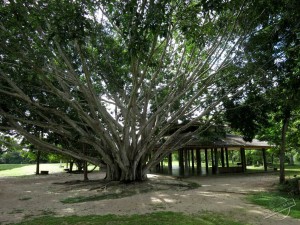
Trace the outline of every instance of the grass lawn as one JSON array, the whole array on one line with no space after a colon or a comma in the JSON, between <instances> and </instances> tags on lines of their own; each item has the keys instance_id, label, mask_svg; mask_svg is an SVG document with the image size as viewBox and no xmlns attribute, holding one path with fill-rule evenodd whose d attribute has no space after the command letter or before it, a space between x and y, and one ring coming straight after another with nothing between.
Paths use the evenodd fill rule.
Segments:
<instances>
[{"instance_id":1,"label":"grass lawn","mask_svg":"<svg viewBox=\"0 0 300 225\"><path fill-rule=\"evenodd\" d=\"M295 175L300 176L300 166L299 164L291 165L285 164L285 170L287 178L290 176L294 176ZM259 166L247 165L247 171L250 172L264 172L264 166ZM277 168L277 171L279 175L279 168L280 168L278 164L275 164L274 167ZM273 168L268 167L268 171L273 171Z\"/></svg>"},{"instance_id":2,"label":"grass lawn","mask_svg":"<svg viewBox=\"0 0 300 225\"><path fill-rule=\"evenodd\" d=\"M264 172L264 166L259 166L247 165L247 172ZM273 171L273 168L268 168L268 171Z\"/></svg>"},{"instance_id":3,"label":"grass lawn","mask_svg":"<svg viewBox=\"0 0 300 225\"><path fill-rule=\"evenodd\" d=\"M289 202L293 201L294 200L296 205L292 207L289 216L300 219L300 196L298 195L292 196L282 192L261 192L263 193L253 194L248 196L247 199L253 203L259 205L260 205L271 210L275 209L274 208L274 203L279 202L279 205L285 198ZM299 177L300 175L300 165L287 165L286 163L285 168L286 179L290 179L295 177L295 176ZM275 167L279 168L279 165L275 165ZM278 175L279 177L279 169L278 172L277 170ZM286 214L286 211L282 212Z\"/></svg>"},{"instance_id":4,"label":"grass lawn","mask_svg":"<svg viewBox=\"0 0 300 225\"><path fill-rule=\"evenodd\" d=\"M0 171L9 170L22 167L30 165L31 164L0 164Z\"/></svg>"},{"instance_id":5,"label":"grass lawn","mask_svg":"<svg viewBox=\"0 0 300 225\"><path fill-rule=\"evenodd\" d=\"M118 215L88 216L80 216L58 217L49 216L41 217L29 221L25 221L17 224L22 225L37 225L44 224L51 225L62 224L66 225L71 224L90 224L88 225L115 224L146 225L185 225L195 225L199 224L204 225L238 225L245 224L229 219L224 215L208 213L203 213L195 215L187 215L182 213L172 212L155 212L153 213L140 215L116 216Z\"/></svg>"},{"instance_id":6,"label":"grass lawn","mask_svg":"<svg viewBox=\"0 0 300 225\"><path fill-rule=\"evenodd\" d=\"M0 164L0 177L19 176L21 176L34 175L36 170L36 165L34 164ZM50 174L51 173L54 173L63 172L63 168L60 168L60 164L58 163L49 163L45 164L40 164L40 170L48 170Z\"/></svg>"},{"instance_id":7,"label":"grass lawn","mask_svg":"<svg viewBox=\"0 0 300 225\"><path fill-rule=\"evenodd\" d=\"M0 177L19 176L23 176L34 175L36 171L36 164L0 164ZM40 166L40 171L44 170L49 171L49 174L56 173L64 172L64 168L66 168L66 164L65 163L61 164L65 167L60 167L61 165L60 163L41 163ZM95 167L93 165L89 165L89 170L91 170ZM74 170L78 169L77 168L74 164L73 170Z\"/></svg>"},{"instance_id":8,"label":"grass lawn","mask_svg":"<svg viewBox=\"0 0 300 225\"><path fill-rule=\"evenodd\" d=\"M293 199L295 201L295 205L290 208L290 211L289 216L300 219L300 197L298 196L291 196L284 193L274 192L275 193L269 192L261 192L263 193L253 194L248 196L247 199L251 202L258 205L262 206L271 210L282 207L281 205L285 202L285 200L289 202L289 203L293 203ZM286 213L286 210L281 213Z\"/></svg>"},{"instance_id":9,"label":"grass lawn","mask_svg":"<svg viewBox=\"0 0 300 225\"><path fill-rule=\"evenodd\" d=\"M296 165L296 164L294 165L285 165L285 170L287 178L289 178L289 176L294 177L294 175L300 176L300 165ZM279 169L279 164L278 167Z\"/></svg>"}]
</instances>

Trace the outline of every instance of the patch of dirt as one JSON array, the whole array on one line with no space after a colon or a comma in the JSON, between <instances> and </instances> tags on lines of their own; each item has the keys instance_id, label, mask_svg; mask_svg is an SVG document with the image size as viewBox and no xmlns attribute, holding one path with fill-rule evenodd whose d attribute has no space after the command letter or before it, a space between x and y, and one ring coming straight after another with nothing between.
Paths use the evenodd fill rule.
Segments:
<instances>
[{"instance_id":1,"label":"patch of dirt","mask_svg":"<svg viewBox=\"0 0 300 225\"><path fill-rule=\"evenodd\" d=\"M265 218L273 212L251 204L244 199L246 194L256 192L273 190L278 180L278 176L273 174L255 174L197 177L178 179L174 177L161 175L149 175L149 180L130 184L121 184L118 182L108 182L103 179L105 174L97 172L89 174L90 182L82 182L83 174L73 174L63 173L44 176L34 176L18 178L0 178L0 224L14 223L37 216L46 215L64 216L73 215L90 215L117 214L121 215L130 214L138 214L149 213L155 211L171 211L189 213L196 213L207 211L222 213L230 218L242 221L243 223L254 224L278 225L285 224L289 225L296 224L300 224L300 220L293 219L288 217L283 221L273 217ZM116 198L92 201L85 201L78 203L65 204L61 202L68 198L76 198L96 196L114 194ZM132 195L122 196L121 193L133 193Z\"/></svg>"}]
</instances>

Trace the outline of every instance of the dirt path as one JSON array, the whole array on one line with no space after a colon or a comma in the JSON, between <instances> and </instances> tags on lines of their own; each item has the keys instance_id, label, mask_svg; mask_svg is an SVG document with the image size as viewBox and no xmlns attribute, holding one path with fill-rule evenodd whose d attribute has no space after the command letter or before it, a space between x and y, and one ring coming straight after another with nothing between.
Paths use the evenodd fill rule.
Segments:
<instances>
[{"instance_id":1,"label":"dirt path","mask_svg":"<svg viewBox=\"0 0 300 225\"><path fill-rule=\"evenodd\" d=\"M88 185L77 182L70 182L82 179L82 175L70 174L63 173L44 176L34 176L18 178L0 178L0 223L3 224L18 222L25 218L29 218L40 215L53 215L58 216L75 215L132 214L138 214L147 213L155 211L172 211L188 213L197 213L203 211L208 211L217 212L225 214L230 218L236 219L248 224L255 224L278 225L285 224L289 225L296 224L300 225L300 220L293 219L288 217L283 220L275 216L265 218L273 212L252 204L245 200L245 194L253 192L266 191L272 189L277 181L277 176L270 174L237 175L227 176L196 177L185 179L181 181L172 177L156 175L151 175L149 181L131 187L133 188L150 187L156 187L160 185L160 182L175 183L188 181L199 183L201 187L194 189L163 188L144 193L141 193L119 199L95 201L72 204L63 204L60 201L68 197L81 196L91 196L108 191L119 192L108 184L105 188L103 182L95 182L104 177L104 174L96 173L90 175L90 179L95 181ZM97 187L104 187L104 188L91 188L91 185Z\"/></svg>"}]
</instances>

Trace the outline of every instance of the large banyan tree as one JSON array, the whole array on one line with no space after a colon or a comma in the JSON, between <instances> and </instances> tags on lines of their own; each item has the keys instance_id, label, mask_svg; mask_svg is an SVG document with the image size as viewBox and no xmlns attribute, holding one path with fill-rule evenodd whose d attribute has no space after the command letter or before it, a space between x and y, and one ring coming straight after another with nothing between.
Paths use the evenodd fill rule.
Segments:
<instances>
[{"instance_id":1,"label":"large banyan tree","mask_svg":"<svg viewBox=\"0 0 300 225\"><path fill-rule=\"evenodd\" d=\"M126 1L108 0L98 1L88 0L82 1L72 0L2 0L0 8L0 105L0 130L8 132L16 132L23 136L36 147L44 151L56 152L96 164L102 162L107 165L107 178L113 180L132 181L145 179L148 171L172 151L185 145L190 139L192 132L202 131L222 108L222 101L242 90L244 84L252 79L235 73L233 77L228 68L232 59L240 54L240 43L247 39L245 22L251 27L250 12L252 1L208 1L132 0ZM202 125L195 131L183 132L196 123ZM174 129L174 124L182 123L179 129Z\"/></svg>"}]
</instances>

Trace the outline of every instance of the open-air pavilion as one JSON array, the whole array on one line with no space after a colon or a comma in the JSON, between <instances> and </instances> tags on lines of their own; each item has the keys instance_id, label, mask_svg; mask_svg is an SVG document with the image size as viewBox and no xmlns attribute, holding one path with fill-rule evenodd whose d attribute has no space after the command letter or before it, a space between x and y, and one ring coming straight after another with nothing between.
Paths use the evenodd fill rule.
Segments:
<instances>
[{"instance_id":1,"label":"open-air pavilion","mask_svg":"<svg viewBox=\"0 0 300 225\"><path fill-rule=\"evenodd\" d=\"M267 167L268 165L266 157L266 150L272 147L271 145L264 141L260 141L254 138L251 143L244 141L242 137L237 135L227 134L222 138L218 138L213 141L208 141L204 142L196 139L190 142L182 148L177 150L179 164L177 168L179 176L196 175L203 175L225 173L241 173L246 172L247 168L246 169L247 161L245 151L248 150L256 150L261 151L261 155L264 168L264 171L267 171ZM158 166L157 164L156 171L159 172L168 172L169 174L173 174L174 168L172 164L172 154L176 154L175 149L174 152L168 155L168 165L165 169L162 161ZM236 165L230 165L229 160L229 151L240 151L240 162L236 163Z\"/></svg>"}]
</instances>

